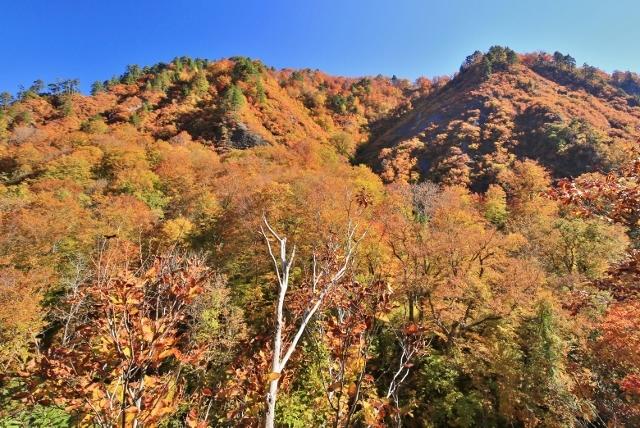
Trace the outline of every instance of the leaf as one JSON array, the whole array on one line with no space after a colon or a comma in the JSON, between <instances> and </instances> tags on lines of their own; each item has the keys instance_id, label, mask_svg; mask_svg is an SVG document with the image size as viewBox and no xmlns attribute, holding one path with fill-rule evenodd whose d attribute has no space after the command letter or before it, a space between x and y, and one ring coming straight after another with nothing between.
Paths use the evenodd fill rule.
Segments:
<instances>
[{"instance_id":1,"label":"leaf","mask_svg":"<svg viewBox=\"0 0 640 428\"><path fill-rule=\"evenodd\" d=\"M162 352L158 355L158 359L161 360L162 360L170 356L175 356L177 352L177 349L175 348L171 348Z\"/></svg>"},{"instance_id":2,"label":"leaf","mask_svg":"<svg viewBox=\"0 0 640 428\"><path fill-rule=\"evenodd\" d=\"M281 373L275 372L270 372L267 377L267 381L270 382L276 380L277 380L281 377Z\"/></svg>"},{"instance_id":3,"label":"leaf","mask_svg":"<svg viewBox=\"0 0 640 428\"><path fill-rule=\"evenodd\" d=\"M353 398L356 395L357 391L357 387L356 383L352 382L351 384L350 382L348 389L348 393L349 397Z\"/></svg>"},{"instance_id":4,"label":"leaf","mask_svg":"<svg viewBox=\"0 0 640 428\"><path fill-rule=\"evenodd\" d=\"M379 320L383 322L388 323L390 320L387 314L379 314L375 317Z\"/></svg>"},{"instance_id":5,"label":"leaf","mask_svg":"<svg viewBox=\"0 0 640 428\"><path fill-rule=\"evenodd\" d=\"M329 391L335 391L341 389L342 385L342 383L340 380L329 385L328 390Z\"/></svg>"},{"instance_id":6,"label":"leaf","mask_svg":"<svg viewBox=\"0 0 640 428\"><path fill-rule=\"evenodd\" d=\"M152 341L154 337L154 333L149 323L145 322L144 323L144 318L142 324L142 329L143 337L146 342L150 342Z\"/></svg>"},{"instance_id":7,"label":"leaf","mask_svg":"<svg viewBox=\"0 0 640 428\"><path fill-rule=\"evenodd\" d=\"M354 335L356 335L360 334L366 330L367 328L367 327L366 323L362 322L363 323L359 323L353 328L351 333Z\"/></svg>"},{"instance_id":8,"label":"leaf","mask_svg":"<svg viewBox=\"0 0 640 428\"><path fill-rule=\"evenodd\" d=\"M407 325L404 330L406 334L410 335L418 333L419 330L416 324L414 323L410 323L412 324Z\"/></svg>"},{"instance_id":9,"label":"leaf","mask_svg":"<svg viewBox=\"0 0 640 428\"><path fill-rule=\"evenodd\" d=\"M154 265L148 270L144 273L143 278L150 279L156 276L158 269L156 265Z\"/></svg>"}]
</instances>

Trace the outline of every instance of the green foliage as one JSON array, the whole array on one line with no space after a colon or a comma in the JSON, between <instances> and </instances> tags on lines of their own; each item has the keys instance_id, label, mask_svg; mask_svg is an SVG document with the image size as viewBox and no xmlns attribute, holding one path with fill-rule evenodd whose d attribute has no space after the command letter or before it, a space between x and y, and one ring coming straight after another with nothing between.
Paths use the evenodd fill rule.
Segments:
<instances>
[{"instance_id":1,"label":"green foliage","mask_svg":"<svg viewBox=\"0 0 640 428\"><path fill-rule=\"evenodd\" d=\"M491 185L485 194L484 211L485 218L499 228L503 228L506 224L508 217L508 213L506 193L500 186Z\"/></svg>"},{"instance_id":2,"label":"green foliage","mask_svg":"<svg viewBox=\"0 0 640 428\"><path fill-rule=\"evenodd\" d=\"M164 207L169 203L169 199L164 194L160 188L160 183L157 179L157 177L151 177L154 180L153 187L149 188L141 188L133 182L124 182L119 190L123 193L132 195L138 198L153 210L157 215L162 216Z\"/></svg>"},{"instance_id":3,"label":"green foliage","mask_svg":"<svg viewBox=\"0 0 640 428\"><path fill-rule=\"evenodd\" d=\"M184 67L183 64L183 62L181 58L176 58L173 60L174 68L175 66L175 71L178 73L182 72Z\"/></svg>"},{"instance_id":4,"label":"green foliage","mask_svg":"<svg viewBox=\"0 0 640 428\"><path fill-rule=\"evenodd\" d=\"M111 88L120 83L121 83L121 78L117 76L113 76L108 80L106 86L107 88Z\"/></svg>"},{"instance_id":5,"label":"green foliage","mask_svg":"<svg viewBox=\"0 0 640 428\"><path fill-rule=\"evenodd\" d=\"M355 149L355 144L351 135L345 132L338 132L331 136L330 143L336 150L340 154L347 157L351 157Z\"/></svg>"},{"instance_id":6,"label":"green foliage","mask_svg":"<svg viewBox=\"0 0 640 428\"><path fill-rule=\"evenodd\" d=\"M575 118L568 122L559 121L545 124L541 126L540 137L524 144L520 147L522 154L528 157L538 159L551 167L557 175L563 177L570 176L575 177L583 173L601 169L607 169L617 164L616 155L611 155L610 143L611 139L595 129L585 120Z\"/></svg>"},{"instance_id":7,"label":"green foliage","mask_svg":"<svg viewBox=\"0 0 640 428\"><path fill-rule=\"evenodd\" d=\"M133 112L130 117L129 122L137 128L139 128L142 122L142 118L141 114L137 111L135 112Z\"/></svg>"},{"instance_id":8,"label":"green foliage","mask_svg":"<svg viewBox=\"0 0 640 428\"><path fill-rule=\"evenodd\" d=\"M370 94L372 89L372 83L370 78L364 78L351 85L351 92L356 96L363 97Z\"/></svg>"},{"instance_id":9,"label":"green foliage","mask_svg":"<svg viewBox=\"0 0 640 428\"><path fill-rule=\"evenodd\" d=\"M304 73L298 70L296 70L292 72L290 76L290 80L293 82L298 82L300 83L305 81Z\"/></svg>"},{"instance_id":10,"label":"green foliage","mask_svg":"<svg viewBox=\"0 0 640 428\"><path fill-rule=\"evenodd\" d=\"M259 79L256 83L256 96L258 103L262 105L266 103L267 99L266 93L261 79Z\"/></svg>"},{"instance_id":11,"label":"green foliage","mask_svg":"<svg viewBox=\"0 0 640 428\"><path fill-rule=\"evenodd\" d=\"M226 111L231 112L236 112L244 106L246 102L246 98L242 91L239 87L235 85L231 85L226 91L224 95L223 102L223 107Z\"/></svg>"},{"instance_id":12,"label":"green foliage","mask_svg":"<svg viewBox=\"0 0 640 428\"><path fill-rule=\"evenodd\" d=\"M54 161L49 163L43 175L47 177L62 179L70 179L79 183L84 184L88 182L93 176L93 171L100 159L102 152L98 149L94 147L83 147L73 153L58 158Z\"/></svg>"},{"instance_id":13,"label":"green foliage","mask_svg":"<svg viewBox=\"0 0 640 428\"><path fill-rule=\"evenodd\" d=\"M234 83L241 81L246 82L253 78L261 74L263 68L261 64L246 57L234 57L230 59L234 60L234 66L231 73L232 78Z\"/></svg>"},{"instance_id":14,"label":"green foliage","mask_svg":"<svg viewBox=\"0 0 640 428\"><path fill-rule=\"evenodd\" d=\"M472 54L468 56L467 56L463 64L461 65L460 70L462 72L481 62L484 58L484 54L481 51L477 50Z\"/></svg>"},{"instance_id":15,"label":"green foliage","mask_svg":"<svg viewBox=\"0 0 640 428\"><path fill-rule=\"evenodd\" d=\"M33 123L33 118L31 112L27 110L21 110L16 112L13 116L12 124L17 125L23 125L21 126L29 125Z\"/></svg>"},{"instance_id":16,"label":"green foliage","mask_svg":"<svg viewBox=\"0 0 640 428\"><path fill-rule=\"evenodd\" d=\"M518 62L518 56L514 51L507 47L498 46L496 45L491 47L487 53L483 56L481 64L482 64L482 69L485 76L489 76L492 72L497 71L506 70L510 66ZM470 60L473 61L477 60L475 53Z\"/></svg>"},{"instance_id":17,"label":"green foliage","mask_svg":"<svg viewBox=\"0 0 640 428\"><path fill-rule=\"evenodd\" d=\"M549 124L545 130L545 134L548 140L559 154L563 154L579 146L590 147L597 151L603 142L603 136L599 135L586 121L580 119L574 118L567 124L561 122Z\"/></svg>"},{"instance_id":18,"label":"green foliage","mask_svg":"<svg viewBox=\"0 0 640 428\"><path fill-rule=\"evenodd\" d=\"M4 92L0 93L0 109L2 110L6 110L11 104L13 100L13 99L12 95L8 92Z\"/></svg>"},{"instance_id":19,"label":"green foliage","mask_svg":"<svg viewBox=\"0 0 640 428\"><path fill-rule=\"evenodd\" d=\"M142 77L143 72L139 65L134 64L132 65L128 65L124 74L121 81L126 84L131 84L136 83L139 78Z\"/></svg>"},{"instance_id":20,"label":"green foliage","mask_svg":"<svg viewBox=\"0 0 640 428\"><path fill-rule=\"evenodd\" d=\"M323 382L323 375L328 369L326 365L328 353L324 346L318 344L305 343L301 352L307 356L309 363L301 369L291 392L282 396L278 401L277 422L278 426L293 428L302 428L312 426L326 426L328 422L326 416L327 406L324 392L326 386Z\"/></svg>"},{"instance_id":21,"label":"green foliage","mask_svg":"<svg viewBox=\"0 0 640 428\"><path fill-rule=\"evenodd\" d=\"M482 398L478 392L474 391L466 392L460 389L461 375L451 360L446 357L435 354L430 354L423 359L418 378L417 396L422 400L416 413L424 425L446 426L466 428L476 426L482 411Z\"/></svg>"},{"instance_id":22,"label":"green foliage","mask_svg":"<svg viewBox=\"0 0 640 428\"><path fill-rule=\"evenodd\" d=\"M36 405L31 410L24 410L13 416L0 418L0 428L69 428L75 425L71 416L61 408L49 406Z\"/></svg>"},{"instance_id":23,"label":"green foliage","mask_svg":"<svg viewBox=\"0 0 640 428\"><path fill-rule=\"evenodd\" d=\"M555 272L561 274L569 274L578 273L593 279L600 277L605 271L609 265L619 260L623 257L626 248L629 242L623 230L618 226L608 224L601 220L595 219L561 218L554 224L554 235L549 237L550 249L548 255L550 265Z\"/></svg>"},{"instance_id":24,"label":"green foliage","mask_svg":"<svg viewBox=\"0 0 640 428\"><path fill-rule=\"evenodd\" d=\"M57 80L54 82L49 84L48 87L51 94L55 96L62 95L66 95L68 96L79 92L79 85L80 83L78 79L67 79L63 80Z\"/></svg>"},{"instance_id":25,"label":"green foliage","mask_svg":"<svg viewBox=\"0 0 640 428\"><path fill-rule=\"evenodd\" d=\"M549 301L543 300L538 303L536 314L527 320L522 327L521 332L524 361L523 373L524 377L524 392L534 406L528 406L529 411L546 426L568 426L580 411L580 404L576 396L571 393L567 370L565 363L566 342L555 310Z\"/></svg>"},{"instance_id":26,"label":"green foliage","mask_svg":"<svg viewBox=\"0 0 640 428\"><path fill-rule=\"evenodd\" d=\"M192 92L197 96L202 96L207 93L209 87L209 83L206 76L205 72L197 72L191 82L191 88Z\"/></svg>"},{"instance_id":27,"label":"green foliage","mask_svg":"<svg viewBox=\"0 0 640 428\"><path fill-rule=\"evenodd\" d=\"M297 391L293 393L281 396L278 401L277 414L277 422L279 426L290 428L303 428L311 426L323 426L321 414L315 411L313 403L309 401L306 392Z\"/></svg>"},{"instance_id":28,"label":"green foliage","mask_svg":"<svg viewBox=\"0 0 640 428\"><path fill-rule=\"evenodd\" d=\"M171 83L171 78L169 72L164 70L157 74L152 81L151 86L153 90L164 92L170 87Z\"/></svg>"},{"instance_id":29,"label":"green foliage","mask_svg":"<svg viewBox=\"0 0 640 428\"><path fill-rule=\"evenodd\" d=\"M61 96L59 110L62 115L62 116L67 117L73 114L74 113L74 109L73 98L69 95L63 95L65 96Z\"/></svg>"},{"instance_id":30,"label":"green foliage","mask_svg":"<svg viewBox=\"0 0 640 428\"><path fill-rule=\"evenodd\" d=\"M553 55L554 61L557 66L562 69L566 69L571 71L575 69L576 65L576 62L574 58L568 54L564 55L557 51Z\"/></svg>"},{"instance_id":31,"label":"green foliage","mask_svg":"<svg viewBox=\"0 0 640 428\"><path fill-rule=\"evenodd\" d=\"M109 128L107 124L105 123L104 119L101 115L97 115L85 121L81 125L81 130L88 133L95 134L103 134L107 132Z\"/></svg>"},{"instance_id":32,"label":"green foliage","mask_svg":"<svg viewBox=\"0 0 640 428\"><path fill-rule=\"evenodd\" d=\"M96 95L105 91L105 84L101 81L96 81L92 84L91 89L91 93L92 95Z\"/></svg>"},{"instance_id":33,"label":"green foliage","mask_svg":"<svg viewBox=\"0 0 640 428\"><path fill-rule=\"evenodd\" d=\"M43 80L37 79L39 80L34 81L30 87L26 89L22 88L18 94L18 99L25 100L39 97L43 91L45 86ZM51 85L48 86L51 87Z\"/></svg>"},{"instance_id":34,"label":"green foliage","mask_svg":"<svg viewBox=\"0 0 640 428\"><path fill-rule=\"evenodd\" d=\"M334 111L335 113L340 114L345 114L354 111L354 99L353 95L343 96L345 95L339 94L334 94L327 97L327 107Z\"/></svg>"},{"instance_id":35,"label":"green foliage","mask_svg":"<svg viewBox=\"0 0 640 428\"><path fill-rule=\"evenodd\" d=\"M529 330L527 336L528 349L527 356L530 373L544 383L554 380L558 373L559 363L561 356L561 340L556 333L556 322L553 310L549 302L543 301L539 303L538 312L527 327Z\"/></svg>"},{"instance_id":36,"label":"green foliage","mask_svg":"<svg viewBox=\"0 0 640 428\"><path fill-rule=\"evenodd\" d=\"M44 81L43 81L39 79L33 82L33 83L28 90L33 93L37 94L38 95L43 91L44 87Z\"/></svg>"}]
</instances>

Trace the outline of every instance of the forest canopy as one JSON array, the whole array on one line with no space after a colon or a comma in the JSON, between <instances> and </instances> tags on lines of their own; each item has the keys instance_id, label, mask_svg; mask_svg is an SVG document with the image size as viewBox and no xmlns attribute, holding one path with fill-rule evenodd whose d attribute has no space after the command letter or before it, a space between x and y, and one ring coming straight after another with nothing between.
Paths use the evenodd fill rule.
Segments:
<instances>
[{"instance_id":1,"label":"forest canopy","mask_svg":"<svg viewBox=\"0 0 640 428\"><path fill-rule=\"evenodd\" d=\"M78 93L78 80L36 81L16 95L0 95L0 404L0 426L204 427L209 426L500 426L637 426L640 422L640 193L637 143L640 131L639 79L635 73L606 73L561 53L518 54L504 46L468 56L456 76L410 81L392 76L334 77L317 70L276 70L252 58L236 57L215 61L186 57L150 66L129 65L121 76L93 83L90 96Z\"/></svg>"}]
</instances>

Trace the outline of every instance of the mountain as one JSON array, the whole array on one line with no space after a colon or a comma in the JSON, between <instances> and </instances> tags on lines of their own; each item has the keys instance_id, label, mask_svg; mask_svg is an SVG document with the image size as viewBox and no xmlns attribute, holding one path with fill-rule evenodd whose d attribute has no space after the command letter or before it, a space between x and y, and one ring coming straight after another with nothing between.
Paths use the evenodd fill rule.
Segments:
<instances>
[{"instance_id":1,"label":"mountain","mask_svg":"<svg viewBox=\"0 0 640 428\"><path fill-rule=\"evenodd\" d=\"M276 71L248 58L238 57L214 62L198 59L178 58L168 64L157 64L151 67L129 66L123 75L104 82L94 82L93 96L79 95L67 80L49 85L51 91L43 91L44 84L38 81L20 93L17 101L10 106L5 102L3 132L19 129L18 134L28 127L49 134L79 130L90 122L98 121L110 126L132 122L140 132L162 139L169 139L185 131L195 140L220 149L243 148L264 144L283 144L292 146L304 140L310 142L330 142L353 145L367 139L366 124L383 116L411 98L420 91L411 89L405 80L401 84L384 77L355 79L329 76L319 71L305 70L286 70Z\"/></svg>"},{"instance_id":2,"label":"mountain","mask_svg":"<svg viewBox=\"0 0 640 428\"><path fill-rule=\"evenodd\" d=\"M640 280L640 162L637 158L640 129L640 76L630 72L605 73L563 54L520 54L499 46L469 56L454 76L410 81L393 76L335 77L317 70L276 70L244 56L212 61L184 57L147 67L130 65L122 75L93 83L91 96L79 93L77 80L37 81L16 96L0 93L0 325L0 426L409 426L503 427L640 426Z\"/></svg>"},{"instance_id":3,"label":"mountain","mask_svg":"<svg viewBox=\"0 0 640 428\"><path fill-rule=\"evenodd\" d=\"M400 178L425 179L441 182L472 184L481 190L494 179L497 173L516 158L531 158L548 167L556 177L576 176L585 172L614 169L629 157L637 156L640 136L640 102L628 79L626 86L597 69L587 66L576 68L569 58L542 54L514 55L512 64L501 60L499 55L507 55L497 47L485 54L477 53L469 57L459 72L445 87L415 101L412 108L360 148L358 159L372 165L389 181Z\"/></svg>"},{"instance_id":4,"label":"mountain","mask_svg":"<svg viewBox=\"0 0 640 428\"><path fill-rule=\"evenodd\" d=\"M373 167L387 181L403 180L414 181L424 180L466 184L481 190L494 180L497 173L516 159L532 158L551 170L555 177L576 176L584 172L614 169L630 156L635 156L640 135L640 79L636 74L616 72L611 76L591 66L576 67L572 57L539 53L517 55L507 48L495 47L485 54L477 52L469 57L454 78L420 79L415 83L393 77L353 78L333 77L316 70L273 70L259 62L241 57L213 62L180 57L170 63L146 67L130 66L122 76L96 84L93 97L72 93L65 95L60 87L47 93L38 87L22 92L22 100L6 108L0 131L13 130L13 139L35 132L50 134L74 131L98 122L111 126L132 122L139 132L167 140L185 131L191 138L222 151L275 143L293 147L302 142L332 145L342 154Z\"/></svg>"}]
</instances>

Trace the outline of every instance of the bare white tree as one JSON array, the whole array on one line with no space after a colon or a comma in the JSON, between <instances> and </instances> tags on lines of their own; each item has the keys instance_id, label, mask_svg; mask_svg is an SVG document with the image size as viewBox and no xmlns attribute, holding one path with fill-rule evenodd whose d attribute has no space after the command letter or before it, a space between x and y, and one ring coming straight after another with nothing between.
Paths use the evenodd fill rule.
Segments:
<instances>
[{"instance_id":1,"label":"bare white tree","mask_svg":"<svg viewBox=\"0 0 640 428\"><path fill-rule=\"evenodd\" d=\"M401 352L397 369L394 373L389 385L386 396L387 399L392 399L396 409L396 411L393 417L398 428L402 427L402 419L400 414L399 399L399 392L400 388L408 376L413 365L413 360L425 350L428 345L425 341L424 337L415 330L414 332L407 331L411 327L407 327L404 332L396 332L396 336Z\"/></svg>"},{"instance_id":2,"label":"bare white tree","mask_svg":"<svg viewBox=\"0 0 640 428\"><path fill-rule=\"evenodd\" d=\"M278 280L279 291L275 314L276 323L273 339L273 354L271 372L269 376L269 391L266 396L267 408L265 423L265 428L274 428L275 410L280 376L288 361L295 350L311 319L321 306L325 298L332 288L342 280L347 272L351 263L358 240L353 240L357 227L350 223L347 232L346 241L344 245L344 254L341 261L331 269L331 264L327 263L320 267L314 254L312 270L313 274L311 283L312 295L306 305L302 317L291 341L284 352L283 339L283 332L286 326L284 316L285 297L290 283L290 272L295 258L296 250L295 244L290 254L287 249L287 238L279 235L263 216L264 227L261 227L261 232L266 242ZM277 255L273 248L272 240L278 245Z\"/></svg>"}]
</instances>

